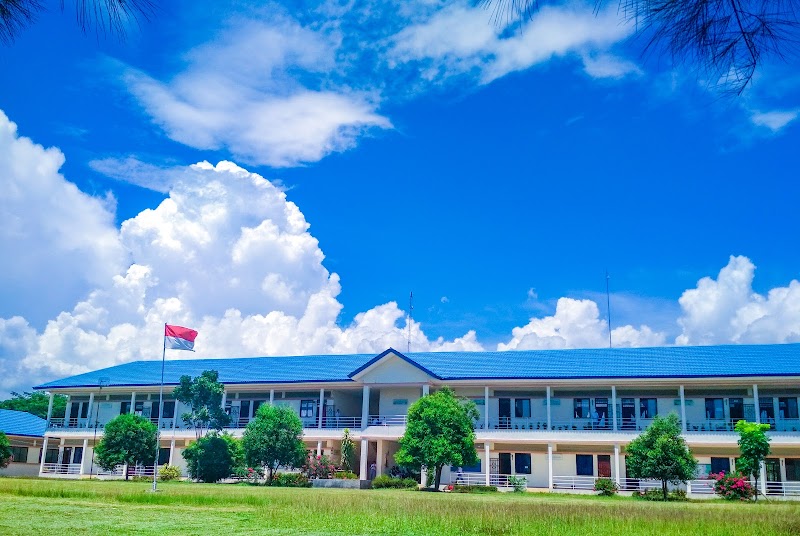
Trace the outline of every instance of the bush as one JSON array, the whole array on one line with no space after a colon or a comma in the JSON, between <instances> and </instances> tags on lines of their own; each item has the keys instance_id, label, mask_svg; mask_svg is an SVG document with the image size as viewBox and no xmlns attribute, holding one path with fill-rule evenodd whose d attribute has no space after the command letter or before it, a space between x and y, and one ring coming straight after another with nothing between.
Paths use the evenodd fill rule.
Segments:
<instances>
[{"instance_id":1,"label":"bush","mask_svg":"<svg viewBox=\"0 0 800 536\"><path fill-rule=\"evenodd\" d=\"M727 473L722 472L718 474L711 474L710 477L715 480L714 489L716 494L728 500L749 500L753 498L755 494L755 490L748 480L746 476L740 473Z\"/></svg>"},{"instance_id":2,"label":"bush","mask_svg":"<svg viewBox=\"0 0 800 536\"><path fill-rule=\"evenodd\" d=\"M159 468L158 475L159 480L163 481L167 481L174 480L181 478L181 471L177 466L165 464Z\"/></svg>"},{"instance_id":3,"label":"bush","mask_svg":"<svg viewBox=\"0 0 800 536\"><path fill-rule=\"evenodd\" d=\"M476 485L454 485L451 491L455 493L489 493L498 492L498 488L496 486Z\"/></svg>"},{"instance_id":4,"label":"bush","mask_svg":"<svg viewBox=\"0 0 800 536\"><path fill-rule=\"evenodd\" d=\"M662 490L659 488L648 489L648 490L635 493L634 496L647 501L663 501L663 497ZM684 501L687 499L686 492L683 490L676 490L668 493L668 501Z\"/></svg>"},{"instance_id":5,"label":"bush","mask_svg":"<svg viewBox=\"0 0 800 536\"><path fill-rule=\"evenodd\" d=\"M311 487L311 482L306 476L301 473L276 473L270 485L277 487Z\"/></svg>"},{"instance_id":6,"label":"bush","mask_svg":"<svg viewBox=\"0 0 800 536\"><path fill-rule=\"evenodd\" d=\"M304 468L309 479L324 479L333 478L336 472L336 468L329 458L324 455L319 455L317 456L311 456L307 464Z\"/></svg>"},{"instance_id":7,"label":"bush","mask_svg":"<svg viewBox=\"0 0 800 536\"><path fill-rule=\"evenodd\" d=\"M508 476L508 484L513 487L515 492L523 492L527 490L527 479L524 477L518 476L520 477L514 476Z\"/></svg>"},{"instance_id":8,"label":"bush","mask_svg":"<svg viewBox=\"0 0 800 536\"><path fill-rule=\"evenodd\" d=\"M203 482L212 483L229 477L234 474L237 468L243 466L243 454L240 440L226 433L212 432L191 443L183 450L182 455L187 462L187 471L192 478Z\"/></svg>"},{"instance_id":9,"label":"bush","mask_svg":"<svg viewBox=\"0 0 800 536\"><path fill-rule=\"evenodd\" d=\"M337 471L334 476L334 478L339 479L354 480L358 479L358 476L354 473L350 471Z\"/></svg>"},{"instance_id":10,"label":"bush","mask_svg":"<svg viewBox=\"0 0 800 536\"><path fill-rule=\"evenodd\" d=\"M386 475L381 475L372 480L372 487L376 489L384 488L395 489L414 489L418 487L418 483L414 480L410 478L397 478Z\"/></svg>"},{"instance_id":11,"label":"bush","mask_svg":"<svg viewBox=\"0 0 800 536\"><path fill-rule=\"evenodd\" d=\"M594 490L595 491L599 492L599 495L606 496L612 496L619 491L619 487L616 482L608 478L600 478L595 481Z\"/></svg>"}]
</instances>

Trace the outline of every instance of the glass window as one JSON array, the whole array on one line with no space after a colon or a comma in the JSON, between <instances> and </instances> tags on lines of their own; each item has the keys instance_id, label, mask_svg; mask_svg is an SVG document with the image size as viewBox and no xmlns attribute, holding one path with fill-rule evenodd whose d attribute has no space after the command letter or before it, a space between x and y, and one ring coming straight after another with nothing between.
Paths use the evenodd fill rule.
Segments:
<instances>
[{"instance_id":1,"label":"glass window","mask_svg":"<svg viewBox=\"0 0 800 536\"><path fill-rule=\"evenodd\" d=\"M89 402L84 402L81 404L80 417L80 418L85 419L88 417Z\"/></svg>"},{"instance_id":2,"label":"glass window","mask_svg":"<svg viewBox=\"0 0 800 536\"><path fill-rule=\"evenodd\" d=\"M711 457L710 471L715 474L722 473L730 473L730 459L726 457Z\"/></svg>"},{"instance_id":3,"label":"glass window","mask_svg":"<svg viewBox=\"0 0 800 536\"><path fill-rule=\"evenodd\" d=\"M783 397L778 399L779 415L780 419L798 419L798 401L796 397Z\"/></svg>"},{"instance_id":4,"label":"glass window","mask_svg":"<svg viewBox=\"0 0 800 536\"><path fill-rule=\"evenodd\" d=\"M315 416L316 402L315 400L302 400L300 408L300 418L312 418Z\"/></svg>"},{"instance_id":5,"label":"glass window","mask_svg":"<svg viewBox=\"0 0 800 536\"><path fill-rule=\"evenodd\" d=\"M658 415L657 410L657 398L640 398L640 418L647 419L652 419Z\"/></svg>"},{"instance_id":6,"label":"glass window","mask_svg":"<svg viewBox=\"0 0 800 536\"><path fill-rule=\"evenodd\" d=\"M122 402L120 408L120 414L126 414L130 412L130 402Z\"/></svg>"},{"instance_id":7,"label":"glass window","mask_svg":"<svg viewBox=\"0 0 800 536\"><path fill-rule=\"evenodd\" d=\"M576 474L579 476L594 476L593 455L577 454L576 457Z\"/></svg>"},{"instance_id":8,"label":"glass window","mask_svg":"<svg viewBox=\"0 0 800 536\"><path fill-rule=\"evenodd\" d=\"M161 418L168 419L173 419L175 415L175 410L176 402L171 400L169 401L164 401L163 406L163 417Z\"/></svg>"},{"instance_id":9,"label":"glass window","mask_svg":"<svg viewBox=\"0 0 800 536\"><path fill-rule=\"evenodd\" d=\"M706 416L707 419L724 419L724 407L722 398L705 398Z\"/></svg>"},{"instance_id":10,"label":"glass window","mask_svg":"<svg viewBox=\"0 0 800 536\"><path fill-rule=\"evenodd\" d=\"M47 449L47 451L45 457L45 463L58 463L58 457L59 451L56 447L56 449Z\"/></svg>"},{"instance_id":11,"label":"glass window","mask_svg":"<svg viewBox=\"0 0 800 536\"><path fill-rule=\"evenodd\" d=\"M158 465L161 466L169 463L169 459L170 449L168 448L159 448L158 461Z\"/></svg>"},{"instance_id":12,"label":"glass window","mask_svg":"<svg viewBox=\"0 0 800 536\"><path fill-rule=\"evenodd\" d=\"M597 419L606 419L608 416L608 398L595 398L595 410L597 414Z\"/></svg>"},{"instance_id":13,"label":"glass window","mask_svg":"<svg viewBox=\"0 0 800 536\"><path fill-rule=\"evenodd\" d=\"M590 399L586 398L574 398L574 414L575 418L590 418Z\"/></svg>"},{"instance_id":14,"label":"glass window","mask_svg":"<svg viewBox=\"0 0 800 536\"><path fill-rule=\"evenodd\" d=\"M527 453L516 453L515 456L515 474L531 474L531 454Z\"/></svg>"},{"instance_id":15,"label":"glass window","mask_svg":"<svg viewBox=\"0 0 800 536\"><path fill-rule=\"evenodd\" d=\"M729 398L729 415L732 422L744 419L744 409L743 398Z\"/></svg>"},{"instance_id":16,"label":"glass window","mask_svg":"<svg viewBox=\"0 0 800 536\"><path fill-rule=\"evenodd\" d=\"M11 451L12 461L19 463L27 463L28 449L27 447L18 447L12 446Z\"/></svg>"},{"instance_id":17,"label":"glass window","mask_svg":"<svg viewBox=\"0 0 800 536\"><path fill-rule=\"evenodd\" d=\"M72 463L77 464L81 463L83 458L83 448L81 447L75 447L73 454Z\"/></svg>"},{"instance_id":18,"label":"glass window","mask_svg":"<svg viewBox=\"0 0 800 536\"><path fill-rule=\"evenodd\" d=\"M762 423L769 419L775 419L774 404L772 397L764 397L759 399L760 414L762 418Z\"/></svg>"},{"instance_id":19,"label":"glass window","mask_svg":"<svg viewBox=\"0 0 800 536\"><path fill-rule=\"evenodd\" d=\"M794 458L785 458L786 477L787 481L800 481L800 459Z\"/></svg>"},{"instance_id":20,"label":"glass window","mask_svg":"<svg viewBox=\"0 0 800 536\"><path fill-rule=\"evenodd\" d=\"M134 413L137 415L142 415L142 414L144 410L144 403L143 401L141 402L136 402L134 408Z\"/></svg>"},{"instance_id":21,"label":"glass window","mask_svg":"<svg viewBox=\"0 0 800 536\"><path fill-rule=\"evenodd\" d=\"M531 403L530 399L515 399L515 418L531 418Z\"/></svg>"}]
</instances>

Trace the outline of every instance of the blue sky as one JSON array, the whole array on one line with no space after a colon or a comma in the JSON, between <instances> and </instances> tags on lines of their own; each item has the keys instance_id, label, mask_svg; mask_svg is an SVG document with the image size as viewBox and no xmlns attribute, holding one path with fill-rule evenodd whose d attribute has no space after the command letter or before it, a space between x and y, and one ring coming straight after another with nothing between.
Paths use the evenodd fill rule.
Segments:
<instances>
[{"instance_id":1,"label":"blue sky","mask_svg":"<svg viewBox=\"0 0 800 536\"><path fill-rule=\"evenodd\" d=\"M160 321L202 327L198 353L212 355L360 351L403 342L409 290L415 293L416 349L590 346L606 341L605 271L611 272L612 314L620 345L800 341L800 306L796 155L799 141L800 82L793 64L767 64L741 98L723 97L688 65L673 66L667 57L641 57L640 44L612 10L595 16L590 5L574 3L546 8L531 20L498 27L487 11L459 2L377 2L234 5L224 8L177 1L122 41L80 35L69 14L47 13L4 51L0 108L16 126L0 163L25 195L5 197L5 224L22 222L19 233L6 232L1 245L13 264L4 270L0 310L0 367L8 378L0 390L148 355ZM273 183L240 185L229 168L190 170L192 163L231 161ZM149 276L153 282L125 309L119 289ZM207 205L192 204L198 190L219 179L220 185ZM170 230L193 236L192 246L162 240ZM53 164L39 182L28 180L44 161ZM259 235L258 250L249 250L245 227ZM31 208L24 200L44 197L52 207ZM288 200L311 227L297 226ZM23 148L23 137L51 150ZM227 315L232 308L241 314L234 326ZM260 224L274 221L277 232Z\"/></svg>"}]
</instances>

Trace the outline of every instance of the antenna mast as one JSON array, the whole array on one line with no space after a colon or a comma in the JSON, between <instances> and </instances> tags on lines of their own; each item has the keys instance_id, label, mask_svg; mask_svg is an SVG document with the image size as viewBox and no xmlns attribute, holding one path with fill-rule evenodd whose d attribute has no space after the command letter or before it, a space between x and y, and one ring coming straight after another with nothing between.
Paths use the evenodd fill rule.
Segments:
<instances>
[{"instance_id":1,"label":"antenna mast","mask_svg":"<svg viewBox=\"0 0 800 536\"><path fill-rule=\"evenodd\" d=\"M413 317L413 291L411 291L409 298L409 309L407 326L408 330L407 341L407 353L411 353L411 333Z\"/></svg>"},{"instance_id":2,"label":"antenna mast","mask_svg":"<svg viewBox=\"0 0 800 536\"><path fill-rule=\"evenodd\" d=\"M610 299L609 284L610 276L606 268L606 280L607 302L607 308L608 328L609 344L609 348L612 348L611 329Z\"/></svg>"}]
</instances>

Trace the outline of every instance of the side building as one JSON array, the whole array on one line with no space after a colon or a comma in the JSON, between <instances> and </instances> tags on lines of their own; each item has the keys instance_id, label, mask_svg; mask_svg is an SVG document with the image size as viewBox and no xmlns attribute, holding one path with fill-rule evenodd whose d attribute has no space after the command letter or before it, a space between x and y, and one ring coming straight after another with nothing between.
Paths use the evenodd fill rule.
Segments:
<instances>
[{"instance_id":1,"label":"side building","mask_svg":"<svg viewBox=\"0 0 800 536\"><path fill-rule=\"evenodd\" d=\"M99 473L93 461L92 448L102 436L104 424L118 414L133 412L161 423L160 463L171 463L185 469L181 452L195 437L179 418L185 409L170 396L181 375L196 376L208 369L216 370L225 388L223 404L231 419L230 431L238 436L262 403L293 407L305 426L305 440L310 450L338 457L344 428L358 442L360 474L365 480L372 462L380 475L390 470L405 426L407 409L415 400L445 385L475 402L481 417L474 423L480 463L463 469L462 481L477 484L507 485L509 475L524 476L531 488L556 491L591 490L597 478L612 478L625 490L638 490L653 484L627 478L624 449L657 415L678 414L686 440L700 464L700 472L687 490L694 496L712 495L708 473L734 470L738 451L735 424L740 418L770 424L772 454L762 469L761 491L772 496L800 496L800 344L486 352L402 353L391 348L377 355L332 355L167 361L165 371L166 397L160 421L158 400L161 362L139 361L62 379L35 388L69 396L65 419L49 419L40 471L41 476L78 477ZM456 480L456 471L444 471L443 481ZM152 474L153 467L139 467L139 474Z\"/></svg>"},{"instance_id":2,"label":"side building","mask_svg":"<svg viewBox=\"0 0 800 536\"><path fill-rule=\"evenodd\" d=\"M39 474L41 453L47 421L29 413L20 411L0 409L0 432L4 432L10 442L12 454L12 460L6 468L0 469L0 476L35 476Z\"/></svg>"}]
</instances>

